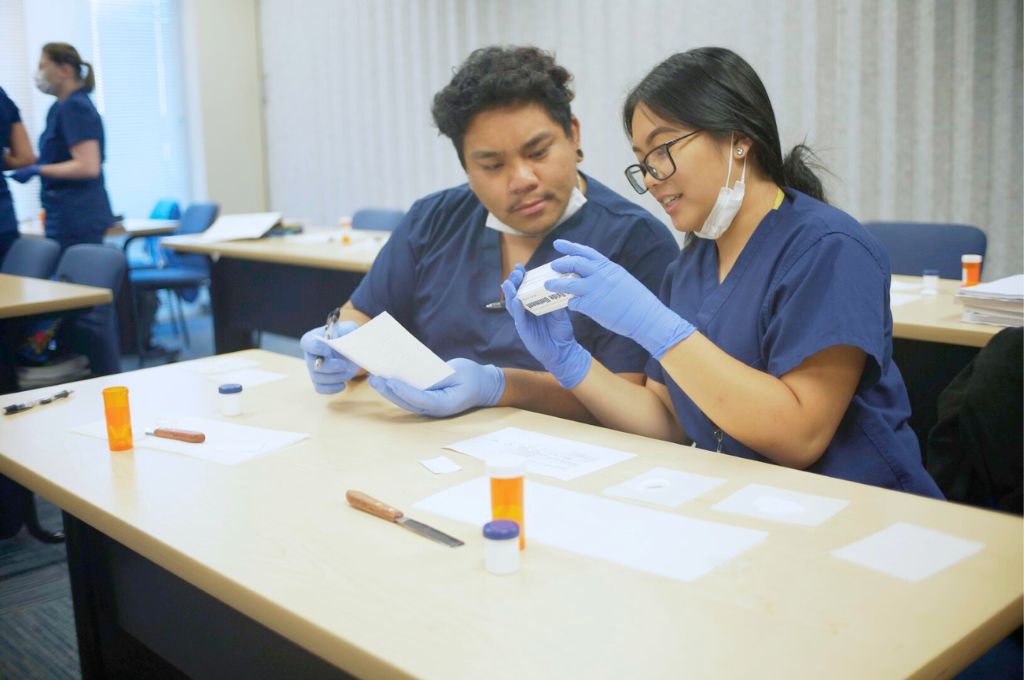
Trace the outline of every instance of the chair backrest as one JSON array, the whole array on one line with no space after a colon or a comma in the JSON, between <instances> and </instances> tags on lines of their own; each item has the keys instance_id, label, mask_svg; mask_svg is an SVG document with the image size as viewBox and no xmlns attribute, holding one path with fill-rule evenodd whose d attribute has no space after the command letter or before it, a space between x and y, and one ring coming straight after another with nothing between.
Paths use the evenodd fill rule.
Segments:
<instances>
[{"instance_id":1,"label":"chair backrest","mask_svg":"<svg viewBox=\"0 0 1024 680\"><path fill-rule=\"evenodd\" d=\"M215 203L196 203L190 205L181 217L177 234L194 234L203 232L216 220L219 210L219 205ZM208 259L205 255L177 253L168 249L162 249L161 254L168 266L179 267L208 271Z\"/></svg>"},{"instance_id":2,"label":"chair backrest","mask_svg":"<svg viewBox=\"0 0 1024 680\"><path fill-rule=\"evenodd\" d=\"M115 296L118 294L125 274L126 262L123 252L114 246L87 244L79 244L70 247L65 250L58 263L54 278L61 281L106 288L110 289Z\"/></svg>"},{"instance_id":3,"label":"chair backrest","mask_svg":"<svg viewBox=\"0 0 1024 680\"><path fill-rule=\"evenodd\" d=\"M89 357L91 371L94 376L120 372L120 342L114 304L96 306L86 313L74 316L70 333L72 349ZM73 283L109 288L116 299L126 274L126 258L120 249L110 246L87 244L79 244L67 248L60 259L54 278Z\"/></svg>"},{"instance_id":4,"label":"chair backrest","mask_svg":"<svg viewBox=\"0 0 1024 680\"><path fill-rule=\"evenodd\" d=\"M378 230L383 231L393 231L401 221L405 214L404 211L391 209L364 208L355 212L352 218L352 227L355 229Z\"/></svg>"},{"instance_id":5,"label":"chair backrest","mask_svg":"<svg viewBox=\"0 0 1024 680\"><path fill-rule=\"evenodd\" d=\"M57 241L48 238L22 237L15 240L10 247L0 267L0 272L7 274L38 278L48 278L54 273L54 269L60 255L60 246Z\"/></svg>"},{"instance_id":6,"label":"chair backrest","mask_svg":"<svg viewBox=\"0 0 1024 680\"><path fill-rule=\"evenodd\" d=\"M893 273L920 276L925 269L937 269L941 278L961 279L961 254L986 254L987 236L977 227L961 224L922 223L914 222L869 222L864 224L865 228L880 241L890 258Z\"/></svg>"},{"instance_id":7,"label":"chair backrest","mask_svg":"<svg viewBox=\"0 0 1024 680\"><path fill-rule=\"evenodd\" d=\"M177 201L170 199L161 199L155 205L149 216L150 219L156 219L175 220L181 217L179 205Z\"/></svg>"}]
</instances>

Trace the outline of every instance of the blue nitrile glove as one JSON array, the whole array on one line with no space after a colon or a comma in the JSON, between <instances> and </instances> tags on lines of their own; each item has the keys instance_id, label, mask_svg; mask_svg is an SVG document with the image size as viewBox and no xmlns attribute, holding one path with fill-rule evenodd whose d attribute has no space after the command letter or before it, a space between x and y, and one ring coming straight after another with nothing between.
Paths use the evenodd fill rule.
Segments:
<instances>
[{"instance_id":1,"label":"blue nitrile glove","mask_svg":"<svg viewBox=\"0 0 1024 680\"><path fill-rule=\"evenodd\" d=\"M688 337L697 329L666 306L638 280L622 267L588 246L560 239L554 242L554 248L565 255L552 263L552 269L560 273L576 272L581 278L568 278L549 281L544 285L549 291L569 293L577 296L569 300L569 309L585 314L607 329L631 339L645 348L652 357L659 359L672 347Z\"/></svg>"},{"instance_id":2,"label":"blue nitrile glove","mask_svg":"<svg viewBox=\"0 0 1024 680\"><path fill-rule=\"evenodd\" d=\"M456 372L425 390L419 390L400 380L369 376L368 383L384 397L401 408L416 414L437 417L456 415L471 408L494 406L505 392L505 376L501 369L493 365L483 365L464 358L457 358L446 362Z\"/></svg>"},{"instance_id":3,"label":"blue nitrile glove","mask_svg":"<svg viewBox=\"0 0 1024 680\"><path fill-rule=\"evenodd\" d=\"M540 316L527 312L515 293L526 275L522 265L516 265L502 286L506 307L514 321L518 334L529 351L556 379L563 388L570 390L582 381L590 369L592 357L575 339L568 311L563 308Z\"/></svg>"},{"instance_id":4,"label":"blue nitrile glove","mask_svg":"<svg viewBox=\"0 0 1024 680\"><path fill-rule=\"evenodd\" d=\"M300 346L304 352L307 368L316 391L322 394L334 394L344 390L347 382L359 371L360 367L338 353L325 342L325 326L319 326L304 334L300 341ZM333 323L331 330L331 338L338 338L356 329L360 326L355 321L342 321ZM321 356L323 360L319 368L316 367L316 359Z\"/></svg>"},{"instance_id":5,"label":"blue nitrile glove","mask_svg":"<svg viewBox=\"0 0 1024 680\"><path fill-rule=\"evenodd\" d=\"M24 184L32 178L40 174L40 167L37 163L14 170L9 176L17 182Z\"/></svg>"}]
</instances>

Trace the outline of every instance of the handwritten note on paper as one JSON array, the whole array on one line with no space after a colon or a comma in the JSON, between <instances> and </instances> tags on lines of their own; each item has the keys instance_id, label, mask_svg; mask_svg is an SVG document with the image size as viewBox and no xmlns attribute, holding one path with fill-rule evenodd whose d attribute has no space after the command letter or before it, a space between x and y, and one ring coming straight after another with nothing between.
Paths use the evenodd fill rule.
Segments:
<instances>
[{"instance_id":1,"label":"handwritten note on paper","mask_svg":"<svg viewBox=\"0 0 1024 680\"><path fill-rule=\"evenodd\" d=\"M518 455L526 459L528 472L568 481L633 457L631 453L511 427L490 434L451 444L447 448L487 462L492 456L508 454Z\"/></svg>"},{"instance_id":2,"label":"handwritten note on paper","mask_svg":"<svg viewBox=\"0 0 1024 680\"><path fill-rule=\"evenodd\" d=\"M918 582L976 553L984 547L983 543L967 540L934 530L913 525L908 523L899 522L863 539L833 551L832 555L874 570L912 582Z\"/></svg>"},{"instance_id":3,"label":"handwritten note on paper","mask_svg":"<svg viewBox=\"0 0 1024 680\"><path fill-rule=\"evenodd\" d=\"M158 415L150 413L132 414L133 443L136 448L155 449L193 457L220 464L233 465L282 448L307 438L309 434L260 428L195 417ZM145 431L151 431L158 427L172 428L203 432L207 438L201 445L146 435ZM99 420L71 429L72 432L103 439L107 437L105 421Z\"/></svg>"},{"instance_id":4,"label":"handwritten note on paper","mask_svg":"<svg viewBox=\"0 0 1024 680\"><path fill-rule=\"evenodd\" d=\"M344 336L327 341L331 347L370 373L385 378L397 378L418 389L423 390L454 373L453 369L416 338L387 312L383 312L370 321Z\"/></svg>"},{"instance_id":5,"label":"handwritten note on paper","mask_svg":"<svg viewBox=\"0 0 1024 680\"><path fill-rule=\"evenodd\" d=\"M699 520L527 481L524 488L525 523L528 540L607 561L640 571L683 581L693 581L757 545L769 535L765 532L711 521ZM415 509L479 526L490 520L489 481L482 477L458 485L422 500L414 505Z\"/></svg>"}]
</instances>

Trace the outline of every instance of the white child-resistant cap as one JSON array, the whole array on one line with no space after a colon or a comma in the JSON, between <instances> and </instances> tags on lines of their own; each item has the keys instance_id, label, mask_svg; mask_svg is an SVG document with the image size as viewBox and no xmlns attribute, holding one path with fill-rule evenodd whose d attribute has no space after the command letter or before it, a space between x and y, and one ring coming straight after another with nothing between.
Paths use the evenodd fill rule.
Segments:
<instances>
[{"instance_id":1,"label":"white child-resistant cap","mask_svg":"<svg viewBox=\"0 0 1024 680\"><path fill-rule=\"evenodd\" d=\"M500 454L488 458L486 469L489 477L503 479L520 477L524 476L526 469L526 460L524 457L511 454Z\"/></svg>"}]
</instances>

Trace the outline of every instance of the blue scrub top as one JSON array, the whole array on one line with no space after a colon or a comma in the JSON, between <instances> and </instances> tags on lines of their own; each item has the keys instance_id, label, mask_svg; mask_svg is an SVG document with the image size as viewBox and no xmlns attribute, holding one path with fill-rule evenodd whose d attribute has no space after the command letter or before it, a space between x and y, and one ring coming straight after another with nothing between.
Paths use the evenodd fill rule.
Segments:
<instances>
[{"instance_id":1,"label":"blue scrub top","mask_svg":"<svg viewBox=\"0 0 1024 680\"><path fill-rule=\"evenodd\" d=\"M67 180L42 177L41 201L46 214L46 235L63 242L101 242L105 231L114 223L101 169L98 178L83 180ZM48 113L46 127L39 140L39 165L64 162L71 159L70 148L83 141L96 140L99 144L102 163L105 159L105 141L102 121L87 93L80 88L66 98L53 104Z\"/></svg>"},{"instance_id":2,"label":"blue scrub top","mask_svg":"<svg viewBox=\"0 0 1024 680\"><path fill-rule=\"evenodd\" d=\"M10 137L12 125L21 121L19 110L15 104L7 95L4 90L0 87L0 150L10 147ZM0 237L12 233L17 233L18 228L11 195L8 187L6 178L0 173Z\"/></svg>"},{"instance_id":3,"label":"blue scrub top","mask_svg":"<svg viewBox=\"0 0 1024 680\"><path fill-rule=\"evenodd\" d=\"M718 282L718 257L715 241L695 239L669 267L659 297L725 352L755 369L780 377L799 366L805 359L834 345L852 345L867 354L864 374L849 407L824 455L807 470L839 478L939 498L942 493L923 467L918 441L908 422L911 411L905 385L892 357L891 274L888 257L874 238L848 214L787 187L785 200L760 223L721 286ZM677 415L686 432L702 449L717 450L716 427L669 377L667 384ZM732 455L762 461L769 460L723 432L722 451ZM659 364L652 359L648 365L648 377L665 384L667 377Z\"/></svg>"},{"instance_id":4,"label":"blue scrub top","mask_svg":"<svg viewBox=\"0 0 1024 680\"><path fill-rule=\"evenodd\" d=\"M485 226L487 211L466 184L427 196L416 202L401 222L350 299L355 307L372 318L385 310L443 359L464 357L480 363L544 371L522 343L509 314L504 309L488 310L484 306L501 298L502 269L500 233ZM678 246L666 227L643 209L624 198L587 176L587 201L579 211L544 238L526 266L528 270L561 257L551 246L557 237L589 245L623 266L653 291L657 291L666 268L678 251ZM581 314L571 313L577 340L613 372L643 372L648 357L645 351L632 341L612 333Z\"/></svg>"}]
</instances>

